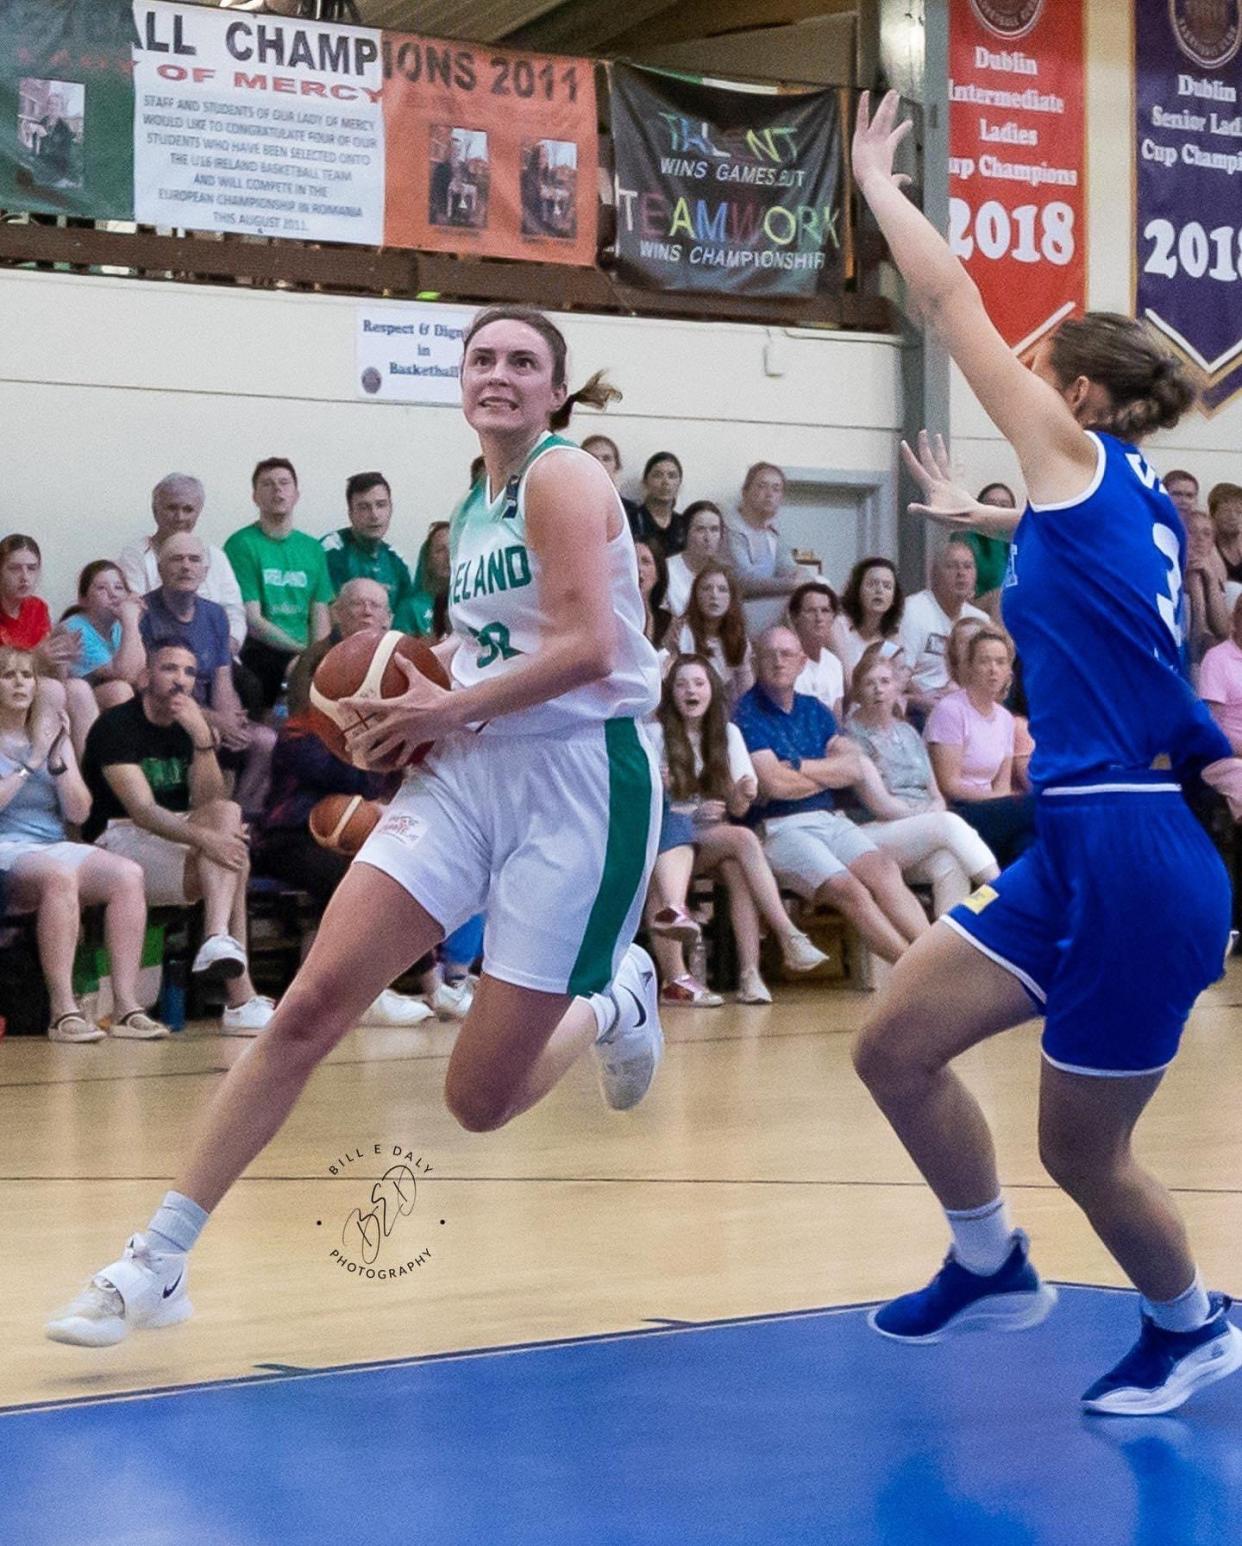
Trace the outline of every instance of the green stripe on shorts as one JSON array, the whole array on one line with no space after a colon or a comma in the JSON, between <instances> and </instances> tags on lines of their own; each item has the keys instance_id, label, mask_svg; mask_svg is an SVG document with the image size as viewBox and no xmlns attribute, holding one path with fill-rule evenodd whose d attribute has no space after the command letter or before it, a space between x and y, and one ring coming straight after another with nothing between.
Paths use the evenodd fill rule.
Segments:
<instances>
[{"instance_id":1,"label":"green stripe on shorts","mask_svg":"<svg viewBox=\"0 0 1242 1546\"><path fill-rule=\"evenodd\" d=\"M608 832L601 880L566 991L575 996L601 991L611 980L617 939L627 919L644 876L652 809L652 778L649 758L634 720L616 719L604 722L605 738L608 755L609 781Z\"/></svg>"}]
</instances>

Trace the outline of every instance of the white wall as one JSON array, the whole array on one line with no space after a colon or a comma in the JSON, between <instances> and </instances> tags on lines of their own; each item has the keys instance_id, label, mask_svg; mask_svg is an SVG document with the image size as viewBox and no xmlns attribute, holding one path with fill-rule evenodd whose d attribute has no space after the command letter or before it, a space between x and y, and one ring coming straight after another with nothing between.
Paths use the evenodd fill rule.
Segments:
<instances>
[{"instance_id":1,"label":"white wall","mask_svg":"<svg viewBox=\"0 0 1242 1546\"><path fill-rule=\"evenodd\" d=\"M1130 7L1101 3L1087 4L1087 45L1086 116L1088 228L1088 307L1126 312L1132 311L1133 219L1131 209L1133 112ZM1223 480L1242 481L1242 397L1210 418L1195 411L1173 431L1156 435L1144 446L1151 462L1161 471L1184 466L1199 476L1204 495L1213 483ZM998 478L1020 487L1015 457L991 425L955 368L951 402L954 460L973 486Z\"/></svg>"},{"instance_id":2,"label":"white wall","mask_svg":"<svg viewBox=\"0 0 1242 1546\"><path fill-rule=\"evenodd\" d=\"M68 602L78 568L150 529L149 489L168 470L194 472L208 487L202 533L217 542L255 515L249 499L249 469L263 455L288 455L297 465L303 490L297 521L315 536L344 522L343 485L350 472L378 467L392 480L396 512L391 538L411 559L430 520L446 516L462 489L476 444L458 409L374 403L355 396L355 300L347 298L0 270L0 532L29 531L45 552L44 593L56 614ZM574 433L603 429L619 443L629 478L655 450L673 449L687 469L682 502L701 497L735 501L743 469L753 460L891 474L901 413L897 342L869 336L645 319L569 316L562 319L571 347L571 386L602 365L626 394L619 411L576 416Z\"/></svg>"}]
</instances>

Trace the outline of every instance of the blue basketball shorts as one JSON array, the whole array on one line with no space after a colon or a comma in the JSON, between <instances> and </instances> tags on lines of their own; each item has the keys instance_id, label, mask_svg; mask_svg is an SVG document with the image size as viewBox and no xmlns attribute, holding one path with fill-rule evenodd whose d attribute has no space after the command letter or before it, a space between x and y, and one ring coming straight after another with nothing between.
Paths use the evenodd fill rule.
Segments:
<instances>
[{"instance_id":1,"label":"blue basketball shorts","mask_svg":"<svg viewBox=\"0 0 1242 1546\"><path fill-rule=\"evenodd\" d=\"M1231 891L1225 866L1168 775L1139 774L1112 782L1085 782L1046 789L1037 800L1037 841L1010 867L945 916L947 923L1021 982L1046 1020L1041 1046L1049 1063L1072 1073L1102 1076L1146 1075L1167 1067L1175 1056L1185 1022L1199 992L1222 976L1230 939Z\"/></svg>"}]
</instances>

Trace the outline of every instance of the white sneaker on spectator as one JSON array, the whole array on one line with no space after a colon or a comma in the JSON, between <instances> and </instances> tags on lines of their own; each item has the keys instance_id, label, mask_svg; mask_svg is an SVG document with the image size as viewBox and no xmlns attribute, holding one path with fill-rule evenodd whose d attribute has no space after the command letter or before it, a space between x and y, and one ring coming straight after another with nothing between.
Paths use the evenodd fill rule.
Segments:
<instances>
[{"instance_id":1,"label":"white sneaker on spectator","mask_svg":"<svg viewBox=\"0 0 1242 1546\"><path fill-rule=\"evenodd\" d=\"M650 923L650 929L653 934L675 941L684 945L694 945L701 937L701 925L682 909L675 907L666 907L653 914Z\"/></svg>"},{"instance_id":2,"label":"white sneaker on spectator","mask_svg":"<svg viewBox=\"0 0 1242 1546\"><path fill-rule=\"evenodd\" d=\"M387 1027L411 1027L434 1017L434 1010L420 998L400 994L391 989L384 989L359 1021L360 1025Z\"/></svg>"},{"instance_id":3,"label":"white sneaker on spectator","mask_svg":"<svg viewBox=\"0 0 1242 1546\"><path fill-rule=\"evenodd\" d=\"M763 980L758 969L753 967L744 969L739 973L738 988L736 996L737 1002L744 1004L771 1004L773 1000L770 992Z\"/></svg>"},{"instance_id":4,"label":"white sneaker on spectator","mask_svg":"<svg viewBox=\"0 0 1242 1546\"><path fill-rule=\"evenodd\" d=\"M123 1340L131 1330L161 1328L182 1322L193 1313L186 1289L187 1261L185 1254L161 1255L149 1250L142 1235L133 1236L120 1260L98 1272L80 1295L48 1322L44 1330L51 1341L91 1347L111 1346Z\"/></svg>"},{"instance_id":5,"label":"white sneaker on spectator","mask_svg":"<svg viewBox=\"0 0 1242 1546\"><path fill-rule=\"evenodd\" d=\"M830 957L816 947L805 933L795 930L781 941L782 957L785 966L794 972L805 972L813 970L829 961Z\"/></svg>"},{"instance_id":6,"label":"white sneaker on spectator","mask_svg":"<svg viewBox=\"0 0 1242 1546\"><path fill-rule=\"evenodd\" d=\"M464 1019L469 1011L473 1001L474 985L473 980L468 976L453 984L442 982L429 997L430 1007L441 1020Z\"/></svg>"},{"instance_id":7,"label":"white sneaker on spectator","mask_svg":"<svg viewBox=\"0 0 1242 1546\"><path fill-rule=\"evenodd\" d=\"M267 996L255 994L238 1006L225 1006L221 1018L221 1035L255 1036L265 1029L275 1013L275 1001Z\"/></svg>"},{"instance_id":8,"label":"white sneaker on spectator","mask_svg":"<svg viewBox=\"0 0 1242 1546\"><path fill-rule=\"evenodd\" d=\"M214 982L228 981L239 976L247 969L247 958L243 946L227 932L210 936L204 939L194 959L191 969L193 974L207 977Z\"/></svg>"},{"instance_id":9,"label":"white sneaker on spectator","mask_svg":"<svg viewBox=\"0 0 1242 1546\"><path fill-rule=\"evenodd\" d=\"M608 1105L615 1110L629 1110L641 1100L650 1086L663 1051L663 1034L658 1011L658 980L653 961L639 946L631 945L625 954L612 984L601 995L616 1007L616 1018L595 1044L601 1090Z\"/></svg>"}]
</instances>

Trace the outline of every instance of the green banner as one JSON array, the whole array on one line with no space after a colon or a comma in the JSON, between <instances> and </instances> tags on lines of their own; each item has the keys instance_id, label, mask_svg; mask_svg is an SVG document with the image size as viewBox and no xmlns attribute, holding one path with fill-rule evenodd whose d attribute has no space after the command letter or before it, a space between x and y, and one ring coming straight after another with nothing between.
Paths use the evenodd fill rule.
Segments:
<instances>
[{"instance_id":1,"label":"green banner","mask_svg":"<svg viewBox=\"0 0 1242 1546\"><path fill-rule=\"evenodd\" d=\"M129 0L0 0L0 207L98 219L133 219L133 10Z\"/></svg>"}]
</instances>

